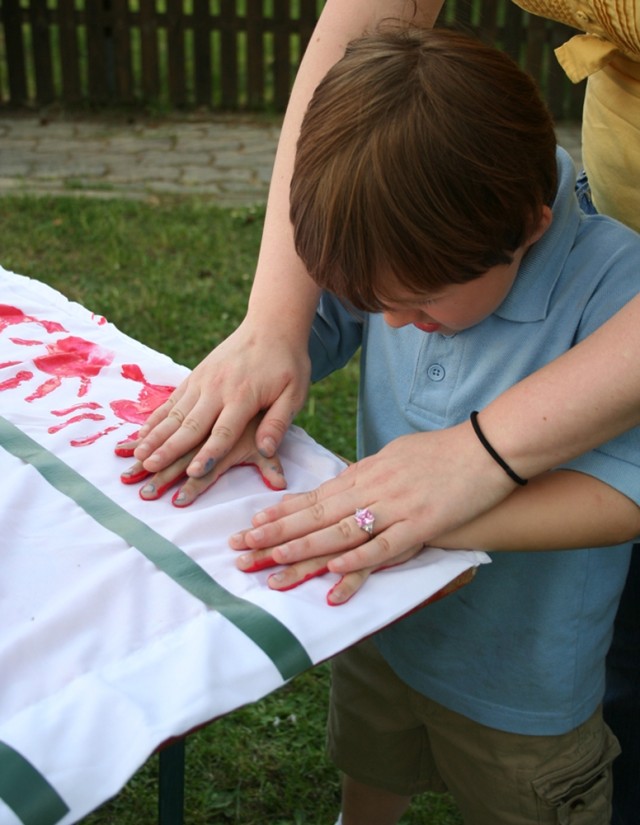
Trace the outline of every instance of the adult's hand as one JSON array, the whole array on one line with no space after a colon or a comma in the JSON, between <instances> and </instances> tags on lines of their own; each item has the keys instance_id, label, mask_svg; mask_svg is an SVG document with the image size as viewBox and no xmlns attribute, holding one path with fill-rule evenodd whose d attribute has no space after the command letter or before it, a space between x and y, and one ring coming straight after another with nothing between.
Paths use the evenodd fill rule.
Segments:
<instances>
[{"instance_id":1,"label":"adult's hand","mask_svg":"<svg viewBox=\"0 0 640 825\"><path fill-rule=\"evenodd\" d=\"M158 473L189 453L190 460L185 467L187 475L196 478L208 475L238 441L252 418L261 410L265 413L256 431L256 447L264 457L273 456L293 419L304 403L309 385L310 366L308 356L276 331L254 329L245 321L195 368L188 378L179 385L166 402L153 413L139 432L139 441L134 450L135 457L150 473Z\"/></svg>"},{"instance_id":2,"label":"adult's hand","mask_svg":"<svg viewBox=\"0 0 640 825\"><path fill-rule=\"evenodd\" d=\"M253 563L268 567L267 558L276 564L293 565L305 560L316 560L317 570L324 568L341 575L396 564L412 551L429 543L437 544L437 537L471 520L503 500L516 486L481 446L469 423L465 423L446 430L403 436L391 442L378 453L353 464L337 477L310 492L286 497L278 504L256 514L249 529L230 537L230 547L244 552L239 561L240 569L251 569ZM354 517L355 509L368 507L375 517L372 537L359 527ZM309 578L311 565L297 568L297 572Z\"/></svg>"},{"instance_id":3,"label":"adult's hand","mask_svg":"<svg viewBox=\"0 0 640 825\"><path fill-rule=\"evenodd\" d=\"M186 469L198 449L192 450L181 456L164 469L153 475L138 461L121 474L121 481L126 484L134 484L145 481L140 490L140 497L149 501L156 500L186 477L187 481L178 488L171 499L173 505L181 508L192 504L195 499L215 483L228 470L235 466L254 466L259 472L264 484L272 490L282 490L287 487L283 469L277 453L267 458L258 452L255 445L256 433L262 418L257 415L249 424L229 452L206 473L198 478L187 477ZM122 442L116 447L116 453L123 457L132 457L136 441L130 443Z\"/></svg>"}]
</instances>

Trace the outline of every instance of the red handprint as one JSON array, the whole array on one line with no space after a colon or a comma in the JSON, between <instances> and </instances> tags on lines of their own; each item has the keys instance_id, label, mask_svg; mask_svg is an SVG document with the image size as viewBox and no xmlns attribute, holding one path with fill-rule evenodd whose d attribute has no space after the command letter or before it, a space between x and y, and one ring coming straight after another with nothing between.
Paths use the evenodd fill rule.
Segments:
<instances>
[{"instance_id":1,"label":"red handprint","mask_svg":"<svg viewBox=\"0 0 640 825\"><path fill-rule=\"evenodd\" d=\"M109 365L113 359L113 353L87 340L74 336L70 336L45 346L48 354L34 359L33 364L43 372L55 376L41 385L29 396L25 400L29 402L43 397L51 392L61 385L62 379L76 377L80 379L80 387L77 394L79 398L86 394L90 386L90 380L99 374L101 369Z\"/></svg>"},{"instance_id":2,"label":"red handprint","mask_svg":"<svg viewBox=\"0 0 640 825\"><path fill-rule=\"evenodd\" d=\"M112 363L114 356L113 352L91 341L72 335L45 345L46 353L35 358L31 362L34 367L52 377L40 385L23 400L30 402L43 398L61 386L64 379L74 378L80 381L77 398L86 397L91 385L91 380ZM123 423L142 424L154 409L164 402L174 389L174 386L156 385L148 382L139 366L135 364L124 364L122 368L122 377L142 384L136 399L120 399L110 402L109 406L119 421L85 438L71 441L71 446L86 446L120 427ZM107 417L103 412L103 404L93 401L86 401L64 409L52 410L51 414L66 420L47 428L52 435L70 425L88 420L105 421ZM33 323L39 325L49 334L67 331L60 323L41 319L26 314L16 307L0 303L0 333L8 327L20 324ZM34 379L34 373L23 369L12 377L0 383L0 390L16 390L21 384ZM24 346L43 345L42 341L19 338L11 338L12 343ZM22 361L7 361L0 364L1 369L18 366ZM105 319L95 317L98 324L106 323Z\"/></svg>"},{"instance_id":3,"label":"red handprint","mask_svg":"<svg viewBox=\"0 0 640 825\"><path fill-rule=\"evenodd\" d=\"M137 382L143 385L138 395L137 400L123 399L112 401L109 405L121 422L106 429L80 440L74 440L70 442L72 446L87 446L93 443L103 436L115 430L124 423L142 424L155 409L166 400L176 387L172 386L150 384L146 379L139 366L135 364L123 364L121 372L123 377ZM79 420L90 418L99 421L98 415L89 413L71 419L66 423L74 423ZM129 441L136 438L137 433L133 432L125 441ZM59 425L55 430L62 429ZM54 429L50 428L50 432Z\"/></svg>"}]
</instances>

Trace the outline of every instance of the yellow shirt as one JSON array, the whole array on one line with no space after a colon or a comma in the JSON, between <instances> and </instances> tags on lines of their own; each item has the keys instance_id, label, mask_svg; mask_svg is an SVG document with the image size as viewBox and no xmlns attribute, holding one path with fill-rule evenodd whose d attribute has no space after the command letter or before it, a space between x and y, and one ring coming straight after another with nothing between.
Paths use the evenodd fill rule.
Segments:
<instances>
[{"instance_id":1,"label":"yellow shirt","mask_svg":"<svg viewBox=\"0 0 640 825\"><path fill-rule=\"evenodd\" d=\"M588 78L583 114L582 137L583 160L590 182L594 204L601 213L611 215L640 232L640 0L513 0L516 4L529 12L561 22L586 32L576 36L555 51L567 75L575 82Z\"/></svg>"}]
</instances>

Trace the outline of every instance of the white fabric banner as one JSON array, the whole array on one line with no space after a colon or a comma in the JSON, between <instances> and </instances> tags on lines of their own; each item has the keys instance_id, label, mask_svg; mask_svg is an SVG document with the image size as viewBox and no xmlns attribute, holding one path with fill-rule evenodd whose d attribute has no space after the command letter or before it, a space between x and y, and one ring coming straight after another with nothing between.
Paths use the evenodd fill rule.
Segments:
<instances>
[{"instance_id":1,"label":"white fabric banner","mask_svg":"<svg viewBox=\"0 0 640 825\"><path fill-rule=\"evenodd\" d=\"M186 369L119 332L115 327L41 283L0 269L0 566L0 825L74 823L117 792L160 744L275 690L302 669L324 660L407 613L463 573L489 560L483 552L428 550L409 564L374 575L357 597L343 607L328 607L325 596L332 580L328 574L286 593L273 592L265 584L270 571L248 575L237 571L227 537L250 524L251 515L281 496L265 488L253 467L234 468L192 506L181 511L170 504L170 494L156 502L142 502L135 487L122 485L118 475L132 463L114 456L114 445L135 431L149 413L187 373ZM295 427L286 438L281 454L290 491L309 490L342 470L342 462Z\"/></svg>"}]
</instances>

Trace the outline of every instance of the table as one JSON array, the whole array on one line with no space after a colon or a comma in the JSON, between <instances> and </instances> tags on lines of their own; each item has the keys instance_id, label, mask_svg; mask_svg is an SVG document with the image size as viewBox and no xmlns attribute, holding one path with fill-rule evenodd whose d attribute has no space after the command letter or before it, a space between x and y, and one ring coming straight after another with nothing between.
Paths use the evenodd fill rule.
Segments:
<instances>
[{"instance_id":1,"label":"table","mask_svg":"<svg viewBox=\"0 0 640 825\"><path fill-rule=\"evenodd\" d=\"M303 671L390 623L489 559L482 552L429 549L411 563L374 575L359 596L338 609L325 604L330 575L283 594L266 587L267 572L248 575L237 570L226 537L249 524L252 514L280 496L264 487L252 467L234 468L189 509L177 510L168 498L146 503L118 475L129 464L113 454L116 443L129 436L188 371L129 337L105 320L39 282L0 268L0 628L0 825L55 825L75 822L113 796L160 745L245 704L260 699ZM343 463L301 430L293 427L280 452L291 491L310 489L341 471Z\"/></svg>"}]
</instances>

